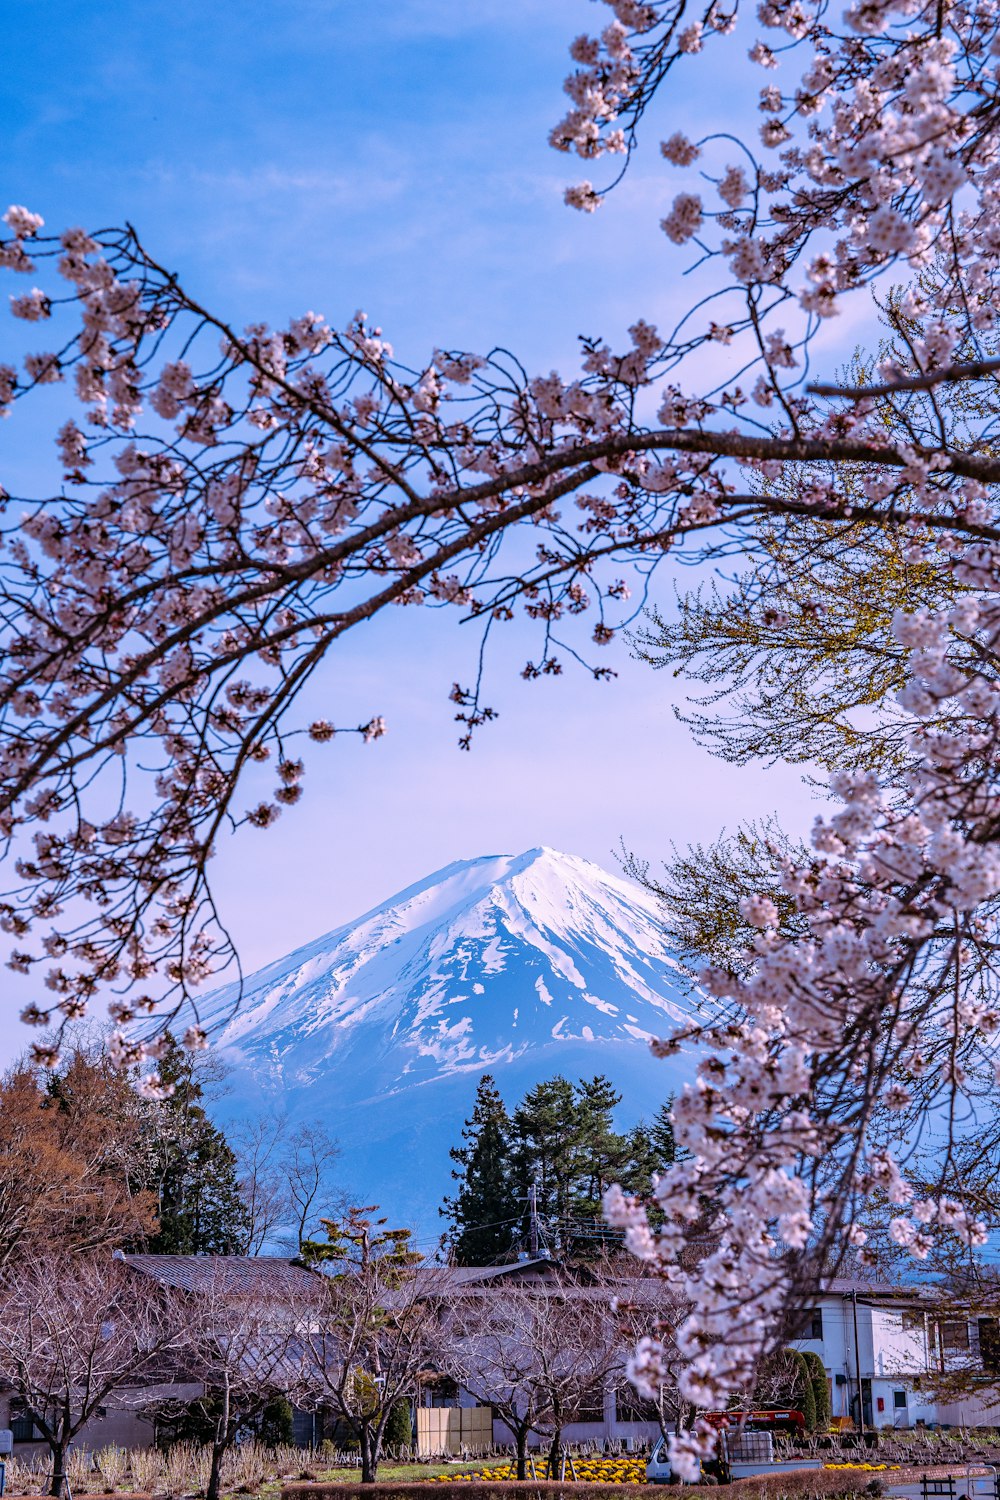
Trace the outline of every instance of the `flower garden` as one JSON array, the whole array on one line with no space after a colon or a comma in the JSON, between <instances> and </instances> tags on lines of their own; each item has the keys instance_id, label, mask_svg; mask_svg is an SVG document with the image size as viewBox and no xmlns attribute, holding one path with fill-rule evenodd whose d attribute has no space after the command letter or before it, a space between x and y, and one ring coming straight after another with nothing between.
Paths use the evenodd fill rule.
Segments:
<instances>
[{"instance_id":1,"label":"flower garden","mask_svg":"<svg viewBox=\"0 0 1000 1500\"><path fill-rule=\"evenodd\" d=\"M610 1458L575 1458L568 1462L564 1479L583 1483L606 1484L633 1484L646 1482L646 1460L642 1457L624 1455ZM465 1472L452 1472L429 1479L426 1483L438 1483L462 1480L485 1482L515 1480L517 1476L516 1466L511 1461L487 1468ZM540 1470L545 1466L537 1465Z\"/></svg>"}]
</instances>

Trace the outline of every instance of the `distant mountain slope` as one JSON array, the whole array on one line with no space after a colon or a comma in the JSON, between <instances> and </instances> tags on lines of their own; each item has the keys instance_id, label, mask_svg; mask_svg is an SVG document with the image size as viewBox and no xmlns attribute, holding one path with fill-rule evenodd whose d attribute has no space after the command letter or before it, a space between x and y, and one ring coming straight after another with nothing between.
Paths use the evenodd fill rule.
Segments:
<instances>
[{"instance_id":1,"label":"distant mountain slope","mask_svg":"<svg viewBox=\"0 0 1000 1500\"><path fill-rule=\"evenodd\" d=\"M201 1007L235 1071L235 1085L217 1113L227 1118L269 1106L295 1119L321 1120L344 1143L344 1181L365 1201L378 1201L418 1220L423 1233L437 1233L436 1208L449 1184L448 1146L455 1143L480 1074L493 1071L509 1103L535 1081L561 1071L573 1078L604 1071L628 1093L621 1117L629 1122L656 1107L676 1083L678 1065L653 1061L648 1039L671 1030L692 1013L690 987L664 940L656 905L642 890L578 857L536 848L518 856L490 856L451 864L371 911L247 978L238 1012L234 985L220 991Z\"/></svg>"}]
</instances>

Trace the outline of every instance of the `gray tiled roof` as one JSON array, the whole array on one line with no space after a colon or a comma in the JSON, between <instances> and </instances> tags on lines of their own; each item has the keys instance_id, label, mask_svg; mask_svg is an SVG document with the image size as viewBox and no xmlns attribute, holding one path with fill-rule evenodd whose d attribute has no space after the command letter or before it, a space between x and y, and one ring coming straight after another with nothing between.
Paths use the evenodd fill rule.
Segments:
<instances>
[{"instance_id":1,"label":"gray tiled roof","mask_svg":"<svg viewBox=\"0 0 1000 1500\"><path fill-rule=\"evenodd\" d=\"M531 1260L519 1261L499 1265L455 1267L426 1265L418 1268L417 1277L430 1288L438 1281L450 1288L468 1285L526 1279L536 1280L540 1274L547 1279L557 1273L558 1267L547 1257Z\"/></svg>"},{"instance_id":2,"label":"gray tiled roof","mask_svg":"<svg viewBox=\"0 0 1000 1500\"><path fill-rule=\"evenodd\" d=\"M316 1273L289 1258L269 1256L162 1255L152 1254L119 1254L117 1258L129 1267L176 1290L197 1292L211 1287L240 1295L307 1292L315 1287Z\"/></svg>"}]
</instances>

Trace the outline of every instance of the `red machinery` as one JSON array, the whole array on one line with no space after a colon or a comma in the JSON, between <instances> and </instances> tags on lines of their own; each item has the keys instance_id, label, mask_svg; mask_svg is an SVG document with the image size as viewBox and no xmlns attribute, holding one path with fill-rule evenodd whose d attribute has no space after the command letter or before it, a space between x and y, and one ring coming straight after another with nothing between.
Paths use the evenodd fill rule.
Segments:
<instances>
[{"instance_id":1,"label":"red machinery","mask_svg":"<svg viewBox=\"0 0 1000 1500\"><path fill-rule=\"evenodd\" d=\"M758 1409L751 1410L709 1411L701 1414L702 1419L719 1430L737 1427L746 1432L761 1431L800 1433L805 1431L805 1420L802 1412L790 1409Z\"/></svg>"}]
</instances>

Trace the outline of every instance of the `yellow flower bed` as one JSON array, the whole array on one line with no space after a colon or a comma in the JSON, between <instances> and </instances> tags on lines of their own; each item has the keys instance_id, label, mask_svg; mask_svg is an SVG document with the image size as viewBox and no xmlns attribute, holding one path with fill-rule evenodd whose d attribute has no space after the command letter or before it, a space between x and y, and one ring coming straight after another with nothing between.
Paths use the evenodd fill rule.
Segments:
<instances>
[{"instance_id":1,"label":"yellow flower bed","mask_svg":"<svg viewBox=\"0 0 1000 1500\"><path fill-rule=\"evenodd\" d=\"M897 1471L900 1465L879 1464L848 1462L840 1463L825 1463L822 1468L829 1470L858 1470L874 1472L885 1471Z\"/></svg>"},{"instance_id":2,"label":"yellow flower bed","mask_svg":"<svg viewBox=\"0 0 1000 1500\"><path fill-rule=\"evenodd\" d=\"M582 1483L613 1484L646 1483L646 1464L644 1459L623 1457L612 1459L574 1459L572 1467L567 1459L565 1474L566 1481L572 1481L574 1469L577 1479ZM510 1462L475 1472L450 1473L424 1481L428 1483L443 1483L461 1480L486 1482L512 1480L516 1478L516 1466ZM540 1479L544 1472L544 1461L540 1462L536 1459L536 1472Z\"/></svg>"}]
</instances>

